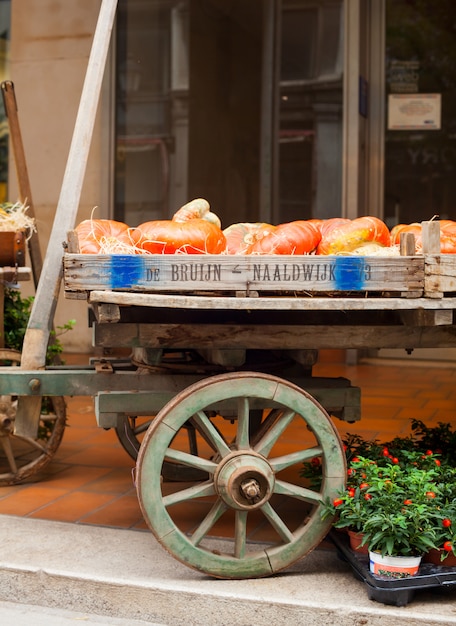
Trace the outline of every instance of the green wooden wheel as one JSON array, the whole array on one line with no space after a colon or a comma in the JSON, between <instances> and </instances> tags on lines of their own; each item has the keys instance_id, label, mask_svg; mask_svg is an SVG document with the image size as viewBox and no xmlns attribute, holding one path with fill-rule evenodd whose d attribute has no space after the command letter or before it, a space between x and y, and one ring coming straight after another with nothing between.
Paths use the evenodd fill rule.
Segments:
<instances>
[{"instance_id":1,"label":"green wooden wheel","mask_svg":"<svg viewBox=\"0 0 456 626\"><path fill-rule=\"evenodd\" d=\"M20 436L14 433L15 405L8 397L0 396L0 487L18 484L38 474L50 463L60 444L65 430L66 420L66 405L63 397L48 397L42 398L42 408L40 416L37 437L33 438ZM19 366L21 355L19 351L8 349L0 349L0 362Z\"/></svg>"},{"instance_id":2,"label":"green wooden wheel","mask_svg":"<svg viewBox=\"0 0 456 626\"><path fill-rule=\"evenodd\" d=\"M195 569L220 578L250 578L267 576L286 568L317 546L329 530L332 520L321 518L323 500L334 497L345 484L346 468L344 451L337 432L325 410L307 393L288 381L263 373L237 372L208 378L187 388L165 406L153 421L142 442L137 461L137 487L139 500L146 522L160 543L177 559ZM162 482L161 475L163 463L168 461L207 472L208 479L193 485ZM200 441L197 455L181 451L176 434L189 419L193 423ZM315 458L321 459L322 483L318 489L310 488L301 475L302 463ZM264 420L254 434L249 427L250 415L257 415L258 408L263 408ZM223 553L214 548L214 536L228 539ZM268 540L264 544L261 523L268 532Z\"/></svg>"}]
</instances>

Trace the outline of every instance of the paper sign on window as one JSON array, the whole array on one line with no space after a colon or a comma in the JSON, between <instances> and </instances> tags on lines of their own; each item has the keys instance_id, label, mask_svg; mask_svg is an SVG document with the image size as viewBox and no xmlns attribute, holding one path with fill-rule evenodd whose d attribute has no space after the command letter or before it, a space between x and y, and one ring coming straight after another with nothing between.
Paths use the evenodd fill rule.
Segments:
<instances>
[{"instance_id":1,"label":"paper sign on window","mask_svg":"<svg viewBox=\"0 0 456 626\"><path fill-rule=\"evenodd\" d=\"M388 130L439 130L441 127L441 94L390 94L388 98Z\"/></svg>"}]
</instances>

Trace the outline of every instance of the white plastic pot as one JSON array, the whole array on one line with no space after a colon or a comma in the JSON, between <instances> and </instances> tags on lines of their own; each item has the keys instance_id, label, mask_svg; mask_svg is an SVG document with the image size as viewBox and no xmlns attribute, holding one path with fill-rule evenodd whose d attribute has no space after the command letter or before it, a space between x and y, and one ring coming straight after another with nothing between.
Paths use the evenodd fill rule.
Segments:
<instances>
[{"instance_id":1,"label":"white plastic pot","mask_svg":"<svg viewBox=\"0 0 456 626\"><path fill-rule=\"evenodd\" d=\"M413 576L418 574L422 556L415 557L407 556L382 556L380 553L369 551L370 570L373 574L384 577L395 578L403 578Z\"/></svg>"}]
</instances>

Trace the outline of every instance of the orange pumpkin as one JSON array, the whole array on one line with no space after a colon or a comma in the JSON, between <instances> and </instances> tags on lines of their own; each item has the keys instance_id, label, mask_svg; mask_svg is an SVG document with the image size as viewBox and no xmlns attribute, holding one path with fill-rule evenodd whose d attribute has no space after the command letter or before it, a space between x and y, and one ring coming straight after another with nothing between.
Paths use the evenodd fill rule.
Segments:
<instances>
[{"instance_id":1,"label":"orange pumpkin","mask_svg":"<svg viewBox=\"0 0 456 626\"><path fill-rule=\"evenodd\" d=\"M441 253L452 254L456 254L456 222L451 220L440 220L441 236Z\"/></svg>"},{"instance_id":2,"label":"orange pumpkin","mask_svg":"<svg viewBox=\"0 0 456 626\"><path fill-rule=\"evenodd\" d=\"M138 226L132 234L133 239L138 248L154 254L173 254L177 253L188 254L219 254L225 250L226 244L225 236L218 226L208 221L201 219L192 219L185 222L177 222L170 220L158 220L146 222Z\"/></svg>"},{"instance_id":3,"label":"orange pumpkin","mask_svg":"<svg viewBox=\"0 0 456 626\"><path fill-rule=\"evenodd\" d=\"M259 223L236 223L229 226L223 231L227 242L226 251L229 254L246 254L249 246L260 240L271 232L275 231L276 227L267 223L257 222Z\"/></svg>"},{"instance_id":4,"label":"orange pumpkin","mask_svg":"<svg viewBox=\"0 0 456 626\"><path fill-rule=\"evenodd\" d=\"M385 246L390 246L391 242L390 231L384 222L378 218L373 216L365 216L346 221L345 218L333 218L340 221L335 221L325 227L321 226L322 238L317 250L317 254L324 255L328 255L344 253L349 253L357 248L364 243L369 242L375 242Z\"/></svg>"},{"instance_id":5,"label":"orange pumpkin","mask_svg":"<svg viewBox=\"0 0 456 626\"><path fill-rule=\"evenodd\" d=\"M395 245L400 243L400 236L402 232L406 233L410 232L414 234L417 239L418 237L421 243L421 233L422 231L421 224L417 223L412 223L410 224L398 224L394 226L391 230L391 244Z\"/></svg>"},{"instance_id":6,"label":"orange pumpkin","mask_svg":"<svg viewBox=\"0 0 456 626\"><path fill-rule=\"evenodd\" d=\"M331 230L336 227L349 223L350 219L347 218L337 217L336 218L320 219L312 219L308 221L315 224L319 229L322 234L322 236L327 234Z\"/></svg>"},{"instance_id":7,"label":"orange pumpkin","mask_svg":"<svg viewBox=\"0 0 456 626\"><path fill-rule=\"evenodd\" d=\"M122 222L108 219L87 219L79 223L75 230L78 236L80 252L86 254L113 253L123 251L128 253L130 248L133 253L133 243L130 236L130 229L128 225Z\"/></svg>"},{"instance_id":8,"label":"orange pumpkin","mask_svg":"<svg viewBox=\"0 0 456 626\"><path fill-rule=\"evenodd\" d=\"M456 222L452 220L439 220L440 230L440 242L441 246L440 250L442 254L456 254ZM399 224L393 227L391 231L391 237L392 243L400 244L400 234L403 232L412 232L415 236L415 248L417 253L422 253L422 227L420 223L413 223L409 224Z\"/></svg>"},{"instance_id":9,"label":"orange pumpkin","mask_svg":"<svg viewBox=\"0 0 456 626\"><path fill-rule=\"evenodd\" d=\"M283 224L276 227L274 231L269 233L265 236L248 247L246 254L275 254L298 255L308 254L314 251L321 239L321 234L317 226L309 221L302 220Z\"/></svg>"}]
</instances>

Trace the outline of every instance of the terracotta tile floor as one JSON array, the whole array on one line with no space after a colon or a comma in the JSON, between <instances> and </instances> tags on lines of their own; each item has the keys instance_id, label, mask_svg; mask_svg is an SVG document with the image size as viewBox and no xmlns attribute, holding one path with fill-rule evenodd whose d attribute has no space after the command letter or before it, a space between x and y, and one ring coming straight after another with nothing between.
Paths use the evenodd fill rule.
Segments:
<instances>
[{"instance_id":1,"label":"terracotta tile floor","mask_svg":"<svg viewBox=\"0 0 456 626\"><path fill-rule=\"evenodd\" d=\"M145 530L147 529L139 507L133 482L134 462L122 448L113 430L105 431L97 427L90 396L67 399L67 413L68 423L63 440L51 463L43 472L28 483L0 488L0 513L76 523ZM342 435L348 432L357 433L367 438L389 439L399 434L409 434L411 417L419 418L428 425L454 421L456 404L456 369L451 363L415 362L386 365L375 363L347 365L343 359L343 352L321 352L319 363L314 368L315 376L345 376L362 389L362 420L350 425L335 419L336 427ZM175 507L174 515L182 518L186 528L191 528L192 520L186 506ZM258 526L252 530L251 537L260 540L267 532L259 519ZM87 357L71 355L68 363L87 363ZM223 536L224 529L217 525L216 532Z\"/></svg>"}]
</instances>

